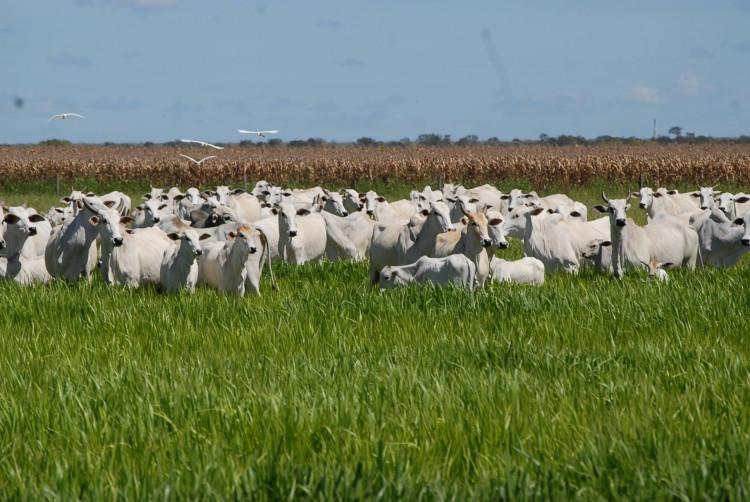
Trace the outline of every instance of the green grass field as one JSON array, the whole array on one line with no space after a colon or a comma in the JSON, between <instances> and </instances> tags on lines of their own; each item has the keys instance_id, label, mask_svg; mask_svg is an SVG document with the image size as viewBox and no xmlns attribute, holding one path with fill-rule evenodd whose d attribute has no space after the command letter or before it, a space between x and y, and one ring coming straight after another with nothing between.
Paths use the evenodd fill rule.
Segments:
<instances>
[{"instance_id":1,"label":"green grass field","mask_svg":"<svg viewBox=\"0 0 750 502\"><path fill-rule=\"evenodd\" d=\"M292 498L449 498L746 499L750 490L750 355L748 345L750 268L744 265L726 270L671 271L668 285L646 280L645 274L633 274L620 281L586 272L577 277L550 273L544 287L494 286L474 294L454 289L412 288L384 293L368 288L366 265L343 263L276 268L279 291L273 292L264 281L262 297L228 298L202 288L192 296L164 297L149 288L138 290L107 288L98 278L89 284L23 287L0 283L0 495L15 499L79 499ZM56 197L45 187L23 187L0 193L8 203L30 202L44 212ZM593 204L601 185L568 190L577 199ZM520 246L514 245L507 255L520 256ZM401 195L408 187L397 187L387 194Z\"/></svg>"}]
</instances>

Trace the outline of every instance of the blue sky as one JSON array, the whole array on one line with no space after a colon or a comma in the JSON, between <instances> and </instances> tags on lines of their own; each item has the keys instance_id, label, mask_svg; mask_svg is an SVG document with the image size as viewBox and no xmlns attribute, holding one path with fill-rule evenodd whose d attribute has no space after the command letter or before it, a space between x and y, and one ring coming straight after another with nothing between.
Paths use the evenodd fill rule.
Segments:
<instances>
[{"instance_id":1,"label":"blue sky","mask_svg":"<svg viewBox=\"0 0 750 502\"><path fill-rule=\"evenodd\" d=\"M432 131L457 138L469 134L506 139L564 134L650 136L653 118L662 134L673 124L697 133L724 136L750 134L750 0L611 1L599 0L481 0L460 2L433 0L337 0L333 1L247 0L0 0L0 143L33 142L49 138L64 138L79 142L165 141L184 136L216 141L238 141L237 128L278 128L283 139L318 137L344 141L366 136L390 140ZM50 114L77 111L88 119L47 122ZM25 99L22 109L13 105L16 96Z\"/></svg>"}]
</instances>

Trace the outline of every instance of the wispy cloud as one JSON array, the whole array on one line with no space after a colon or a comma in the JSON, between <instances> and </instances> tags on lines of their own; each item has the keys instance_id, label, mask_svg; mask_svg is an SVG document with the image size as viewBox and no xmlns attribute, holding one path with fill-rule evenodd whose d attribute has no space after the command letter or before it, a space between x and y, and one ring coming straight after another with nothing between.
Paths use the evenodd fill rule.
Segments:
<instances>
[{"instance_id":1,"label":"wispy cloud","mask_svg":"<svg viewBox=\"0 0 750 502\"><path fill-rule=\"evenodd\" d=\"M635 86L626 97L633 101L649 104L657 104L663 101L659 93L658 89L646 86Z\"/></svg>"},{"instance_id":2,"label":"wispy cloud","mask_svg":"<svg viewBox=\"0 0 750 502\"><path fill-rule=\"evenodd\" d=\"M367 65L362 61L355 58L347 58L336 62L337 65L342 67L349 68L363 68Z\"/></svg>"},{"instance_id":3,"label":"wispy cloud","mask_svg":"<svg viewBox=\"0 0 750 502\"><path fill-rule=\"evenodd\" d=\"M714 53L706 48L700 47L690 48L688 52L689 57L697 59L714 59Z\"/></svg>"},{"instance_id":4,"label":"wispy cloud","mask_svg":"<svg viewBox=\"0 0 750 502\"><path fill-rule=\"evenodd\" d=\"M687 96L694 97L705 94L714 90L712 86L702 83L692 71L687 71L681 75L678 81L678 88L681 93Z\"/></svg>"},{"instance_id":5,"label":"wispy cloud","mask_svg":"<svg viewBox=\"0 0 750 502\"><path fill-rule=\"evenodd\" d=\"M48 57L47 62L54 65L64 67L87 68L93 67L94 65L93 61L88 58L74 55L69 52L64 52L57 55Z\"/></svg>"}]
</instances>

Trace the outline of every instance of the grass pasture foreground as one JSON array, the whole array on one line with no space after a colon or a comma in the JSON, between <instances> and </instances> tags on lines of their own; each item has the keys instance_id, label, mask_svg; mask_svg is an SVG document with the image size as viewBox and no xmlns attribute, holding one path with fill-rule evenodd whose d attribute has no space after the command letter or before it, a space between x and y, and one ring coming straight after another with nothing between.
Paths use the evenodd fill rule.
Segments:
<instances>
[{"instance_id":1,"label":"grass pasture foreground","mask_svg":"<svg viewBox=\"0 0 750 502\"><path fill-rule=\"evenodd\" d=\"M576 277L550 273L543 287L496 285L474 294L454 289L414 288L382 293L367 287L366 264L335 263L276 267L279 291L264 286L261 297L227 298L201 288L193 296L161 296L150 288L131 290L107 287L97 278L90 284L27 287L0 283L0 495L16 499L83 499L288 498L308 495L317 498L582 498L586 499L747 498L750 480L750 353L747 344L750 270L744 265L726 270L671 271L669 284L655 283L637 272L619 281L585 272ZM4 198L45 200L46 195L11 193ZM594 201L598 186L578 194L587 202ZM508 254L519 256L517 244Z\"/></svg>"}]
</instances>

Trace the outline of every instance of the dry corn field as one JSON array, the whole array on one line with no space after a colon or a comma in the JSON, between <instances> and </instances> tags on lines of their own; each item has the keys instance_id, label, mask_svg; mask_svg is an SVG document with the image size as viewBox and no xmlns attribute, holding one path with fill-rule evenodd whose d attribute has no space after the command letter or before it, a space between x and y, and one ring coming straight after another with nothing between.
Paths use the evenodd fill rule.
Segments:
<instances>
[{"instance_id":1,"label":"dry corn field","mask_svg":"<svg viewBox=\"0 0 750 502\"><path fill-rule=\"evenodd\" d=\"M654 185L670 185L684 183L734 184L741 185L750 183L750 145L731 144L695 145L665 145L647 144L635 146L617 145L585 147L553 147L538 145L501 146L389 147L328 146L295 148L285 147L250 147L230 146L221 151L183 146L0 146L0 182L6 186L21 181L53 180L59 175L63 181L86 178L102 182L147 180L154 184L198 184L266 179L276 183L323 184L355 184L368 181L389 182L395 181L412 182L444 176L445 181L522 180L541 190L551 183L564 186L582 185L595 180L630 184L642 174ZM177 154L186 153L192 156L218 155L197 168Z\"/></svg>"}]
</instances>

